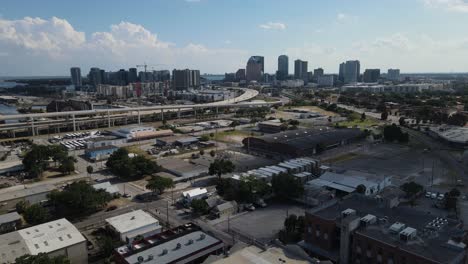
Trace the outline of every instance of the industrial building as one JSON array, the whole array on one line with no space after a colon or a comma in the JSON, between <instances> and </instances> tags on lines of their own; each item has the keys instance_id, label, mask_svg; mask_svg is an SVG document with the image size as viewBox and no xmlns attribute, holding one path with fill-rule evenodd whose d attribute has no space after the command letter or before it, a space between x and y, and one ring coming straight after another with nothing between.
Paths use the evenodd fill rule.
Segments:
<instances>
[{"instance_id":1,"label":"industrial building","mask_svg":"<svg viewBox=\"0 0 468 264\"><path fill-rule=\"evenodd\" d=\"M224 244L222 241L202 231L199 227L192 223L186 224L146 238L140 241L135 241L129 245L123 246L116 249L114 255L116 264L133 264L137 263L154 264L161 264L176 263L180 264L189 263L201 263L209 256L213 254L219 254L223 252Z\"/></svg>"},{"instance_id":2,"label":"industrial building","mask_svg":"<svg viewBox=\"0 0 468 264\"><path fill-rule=\"evenodd\" d=\"M136 237L141 236L144 238L160 233L163 227L160 225L158 220L153 217L148 213L142 210L137 210L124 214L109 218L105 220L109 228L119 235L121 241L130 244L134 241Z\"/></svg>"},{"instance_id":3,"label":"industrial building","mask_svg":"<svg viewBox=\"0 0 468 264\"><path fill-rule=\"evenodd\" d=\"M287 125L283 125L279 120L277 121L267 121L259 122L257 125L260 132L267 133L278 133L286 129Z\"/></svg>"},{"instance_id":4,"label":"industrial building","mask_svg":"<svg viewBox=\"0 0 468 264\"><path fill-rule=\"evenodd\" d=\"M56 188L52 185L44 184L45 185L40 185L32 187L28 187L23 189L16 189L12 190L4 189L0 194L0 211L7 211L14 208L18 202L22 201L26 202L30 204L35 204L48 200L47 195Z\"/></svg>"},{"instance_id":5,"label":"industrial building","mask_svg":"<svg viewBox=\"0 0 468 264\"><path fill-rule=\"evenodd\" d=\"M307 182L307 185L313 185L348 194L349 193L355 192L358 186L361 185L366 186L365 195L372 195L378 193L386 187L391 186L391 177L387 176L379 176L362 172L343 172L339 173L335 172L326 172L318 178Z\"/></svg>"},{"instance_id":6,"label":"industrial building","mask_svg":"<svg viewBox=\"0 0 468 264\"><path fill-rule=\"evenodd\" d=\"M450 263L459 264L464 263L466 254L466 246L462 241L465 233L459 220L446 219L413 207L398 207L394 204L388 203L383 200L361 195L354 194L342 200L331 203L327 203L322 206L306 211L305 240L299 243L304 249L314 256L325 258L341 263L427 263L432 264Z\"/></svg>"},{"instance_id":7,"label":"industrial building","mask_svg":"<svg viewBox=\"0 0 468 264\"><path fill-rule=\"evenodd\" d=\"M118 150L118 147L111 145L106 145L108 146L104 146L85 150L85 156L89 159L95 161L104 160L108 158L113 153Z\"/></svg>"},{"instance_id":8,"label":"industrial building","mask_svg":"<svg viewBox=\"0 0 468 264\"><path fill-rule=\"evenodd\" d=\"M1 161L0 166L0 175L7 175L11 173L13 173L24 170L24 166L21 159L20 161L19 159L17 160L10 161L4 160L6 161Z\"/></svg>"},{"instance_id":9,"label":"industrial building","mask_svg":"<svg viewBox=\"0 0 468 264\"><path fill-rule=\"evenodd\" d=\"M11 212L13 213L1 214L0 217L0 234L4 234L5 233L14 231L21 227L22 223L22 219L20 215L16 212Z\"/></svg>"},{"instance_id":10,"label":"industrial building","mask_svg":"<svg viewBox=\"0 0 468 264\"><path fill-rule=\"evenodd\" d=\"M71 264L88 264L87 239L79 232L77 228L66 219L62 218L57 220L1 235L0 236L0 257L1 263L14 263L15 259L27 254L32 255L36 255L40 253L45 253L51 256L57 256L61 255L65 256L70 260Z\"/></svg>"},{"instance_id":11,"label":"industrial building","mask_svg":"<svg viewBox=\"0 0 468 264\"><path fill-rule=\"evenodd\" d=\"M430 127L428 133L433 137L441 140L453 147L460 148L464 148L468 146L468 127L464 127L452 126L445 125L441 126Z\"/></svg>"},{"instance_id":12,"label":"industrial building","mask_svg":"<svg viewBox=\"0 0 468 264\"><path fill-rule=\"evenodd\" d=\"M171 136L173 135L173 131L169 129L165 130L157 130L153 127L133 126L131 127L127 127L112 131L113 134L120 137L125 138L129 141L143 140L155 138L160 137Z\"/></svg>"},{"instance_id":13,"label":"industrial building","mask_svg":"<svg viewBox=\"0 0 468 264\"><path fill-rule=\"evenodd\" d=\"M200 199L208 197L208 192L206 188L196 188L188 191L184 191L182 194L182 198L188 203L196 199Z\"/></svg>"},{"instance_id":14,"label":"industrial building","mask_svg":"<svg viewBox=\"0 0 468 264\"><path fill-rule=\"evenodd\" d=\"M260 152L268 156L273 156L280 155L286 157L293 157L306 156L316 154L326 150L348 144L363 138L365 135L361 130L356 128L334 129L326 127L328 128L314 129L308 129L292 130L274 134L266 135L258 137L247 137L242 141L245 148L246 148L250 151Z\"/></svg>"},{"instance_id":15,"label":"industrial building","mask_svg":"<svg viewBox=\"0 0 468 264\"><path fill-rule=\"evenodd\" d=\"M207 175L208 173L208 167L190 163L178 158L166 158L158 160L158 164L162 167L163 171L173 174L179 177L176 181L193 179L194 178Z\"/></svg>"}]
</instances>

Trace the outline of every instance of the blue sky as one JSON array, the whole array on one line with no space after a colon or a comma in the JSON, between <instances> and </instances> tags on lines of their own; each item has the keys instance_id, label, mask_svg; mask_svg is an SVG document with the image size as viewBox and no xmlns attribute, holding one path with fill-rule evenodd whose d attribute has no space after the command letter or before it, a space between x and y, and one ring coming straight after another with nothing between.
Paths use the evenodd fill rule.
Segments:
<instances>
[{"instance_id":1,"label":"blue sky","mask_svg":"<svg viewBox=\"0 0 468 264\"><path fill-rule=\"evenodd\" d=\"M278 54L289 54L291 71L294 59L298 58L309 61L309 69L323 67L327 73L336 73L340 62L349 59L360 59L362 68L400 68L404 72L466 72L468 68L468 4L465 0L354 0L211 0L95 1L88 0L72 1L46 0L3 0L0 9L0 76L11 75L66 75L70 66L81 66L83 72L87 72L89 67L96 66L111 70L130 67L145 62L158 68L197 68L206 73L217 73L232 72L244 66L250 55L265 55L266 72L275 72Z\"/></svg>"}]
</instances>

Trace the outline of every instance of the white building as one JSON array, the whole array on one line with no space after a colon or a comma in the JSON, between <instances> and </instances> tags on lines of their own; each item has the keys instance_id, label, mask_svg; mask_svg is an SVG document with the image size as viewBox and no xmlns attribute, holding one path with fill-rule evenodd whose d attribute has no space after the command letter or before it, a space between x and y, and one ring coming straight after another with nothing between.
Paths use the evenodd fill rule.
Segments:
<instances>
[{"instance_id":1,"label":"white building","mask_svg":"<svg viewBox=\"0 0 468 264\"><path fill-rule=\"evenodd\" d=\"M138 236L143 236L144 238L160 233L162 229L161 224L160 226L159 221L146 212L142 210L138 210L110 218L105 220L109 227L119 234L121 241L128 243L131 243Z\"/></svg>"},{"instance_id":2,"label":"white building","mask_svg":"<svg viewBox=\"0 0 468 264\"><path fill-rule=\"evenodd\" d=\"M27 254L32 255L36 255L40 253L45 253L51 256L58 256L62 255L67 257L72 264L88 264L88 257L86 240L76 227L67 220L61 219L13 232L5 234L0 236L0 263L14 263L15 259Z\"/></svg>"},{"instance_id":3,"label":"white building","mask_svg":"<svg viewBox=\"0 0 468 264\"><path fill-rule=\"evenodd\" d=\"M332 87L334 84L334 76L332 75L324 75L322 76L318 76L317 79L317 85L320 86Z\"/></svg>"},{"instance_id":4,"label":"white building","mask_svg":"<svg viewBox=\"0 0 468 264\"><path fill-rule=\"evenodd\" d=\"M186 202L190 203L192 200L199 199L203 198L208 196L208 192L206 188L196 188L191 190L183 192L182 195Z\"/></svg>"}]
</instances>

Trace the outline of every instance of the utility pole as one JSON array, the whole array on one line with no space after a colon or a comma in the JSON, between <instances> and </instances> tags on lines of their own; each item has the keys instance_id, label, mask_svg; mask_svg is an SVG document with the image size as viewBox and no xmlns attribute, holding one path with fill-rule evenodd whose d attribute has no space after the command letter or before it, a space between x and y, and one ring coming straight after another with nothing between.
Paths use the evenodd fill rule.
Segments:
<instances>
[{"instance_id":1,"label":"utility pole","mask_svg":"<svg viewBox=\"0 0 468 264\"><path fill-rule=\"evenodd\" d=\"M169 203L170 202L166 201L166 220L168 229L170 227L169 220Z\"/></svg>"}]
</instances>

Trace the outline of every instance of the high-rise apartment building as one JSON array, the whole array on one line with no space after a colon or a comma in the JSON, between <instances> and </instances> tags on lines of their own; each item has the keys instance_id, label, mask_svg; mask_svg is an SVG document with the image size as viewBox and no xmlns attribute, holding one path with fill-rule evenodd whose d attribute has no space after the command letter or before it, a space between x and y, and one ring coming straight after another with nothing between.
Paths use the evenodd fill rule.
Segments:
<instances>
[{"instance_id":1,"label":"high-rise apartment building","mask_svg":"<svg viewBox=\"0 0 468 264\"><path fill-rule=\"evenodd\" d=\"M303 82L307 82L308 76L307 71L308 73L308 63L307 61L303 61L298 59L299 60L295 60L294 74L295 79L300 79L305 81Z\"/></svg>"},{"instance_id":2,"label":"high-rise apartment building","mask_svg":"<svg viewBox=\"0 0 468 264\"><path fill-rule=\"evenodd\" d=\"M128 72L128 83L134 83L138 81L137 69L135 68L130 68Z\"/></svg>"},{"instance_id":3,"label":"high-rise apartment building","mask_svg":"<svg viewBox=\"0 0 468 264\"><path fill-rule=\"evenodd\" d=\"M368 83L373 83L377 82L380 77L380 69L367 69L364 71L363 78L363 82Z\"/></svg>"},{"instance_id":4,"label":"high-rise apartment building","mask_svg":"<svg viewBox=\"0 0 468 264\"><path fill-rule=\"evenodd\" d=\"M92 68L91 68L89 73L88 76L89 81L91 85L96 86L100 84L102 84L102 80L101 71L99 68L95 67L94 67Z\"/></svg>"},{"instance_id":5,"label":"high-rise apartment building","mask_svg":"<svg viewBox=\"0 0 468 264\"><path fill-rule=\"evenodd\" d=\"M344 62L340 64L339 67L339 74L338 76L339 82L340 80L343 84L344 82L345 69L346 63L345 64Z\"/></svg>"},{"instance_id":6,"label":"high-rise apartment building","mask_svg":"<svg viewBox=\"0 0 468 264\"><path fill-rule=\"evenodd\" d=\"M73 67L70 69L71 79L71 83L76 86L82 86L82 82L81 69L78 67Z\"/></svg>"},{"instance_id":7,"label":"high-rise apartment building","mask_svg":"<svg viewBox=\"0 0 468 264\"><path fill-rule=\"evenodd\" d=\"M173 78L173 89L178 90L185 90L189 88L196 88L200 86L200 71L198 70L188 70L190 69L178 70L174 69L172 74Z\"/></svg>"},{"instance_id":8,"label":"high-rise apartment building","mask_svg":"<svg viewBox=\"0 0 468 264\"><path fill-rule=\"evenodd\" d=\"M314 69L314 71L313 75L315 79L319 77L319 76L323 76L324 75L324 71L323 68L316 68L318 69Z\"/></svg>"},{"instance_id":9,"label":"high-rise apartment building","mask_svg":"<svg viewBox=\"0 0 468 264\"><path fill-rule=\"evenodd\" d=\"M355 83L359 81L360 73L360 62L357 60L353 60L355 61L346 61L344 68L344 83Z\"/></svg>"},{"instance_id":10,"label":"high-rise apartment building","mask_svg":"<svg viewBox=\"0 0 468 264\"><path fill-rule=\"evenodd\" d=\"M251 56L247 63L246 72L246 77L247 81L255 81L259 82L262 80L263 70L263 61L264 63L263 57L259 56Z\"/></svg>"},{"instance_id":11,"label":"high-rise apartment building","mask_svg":"<svg viewBox=\"0 0 468 264\"><path fill-rule=\"evenodd\" d=\"M388 79L394 81L398 81L400 78L400 69L388 69L387 76Z\"/></svg>"},{"instance_id":12,"label":"high-rise apartment building","mask_svg":"<svg viewBox=\"0 0 468 264\"><path fill-rule=\"evenodd\" d=\"M286 80L289 74L289 59L287 55L280 55L278 58L278 68L276 76L278 80Z\"/></svg>"}]
</instances>

